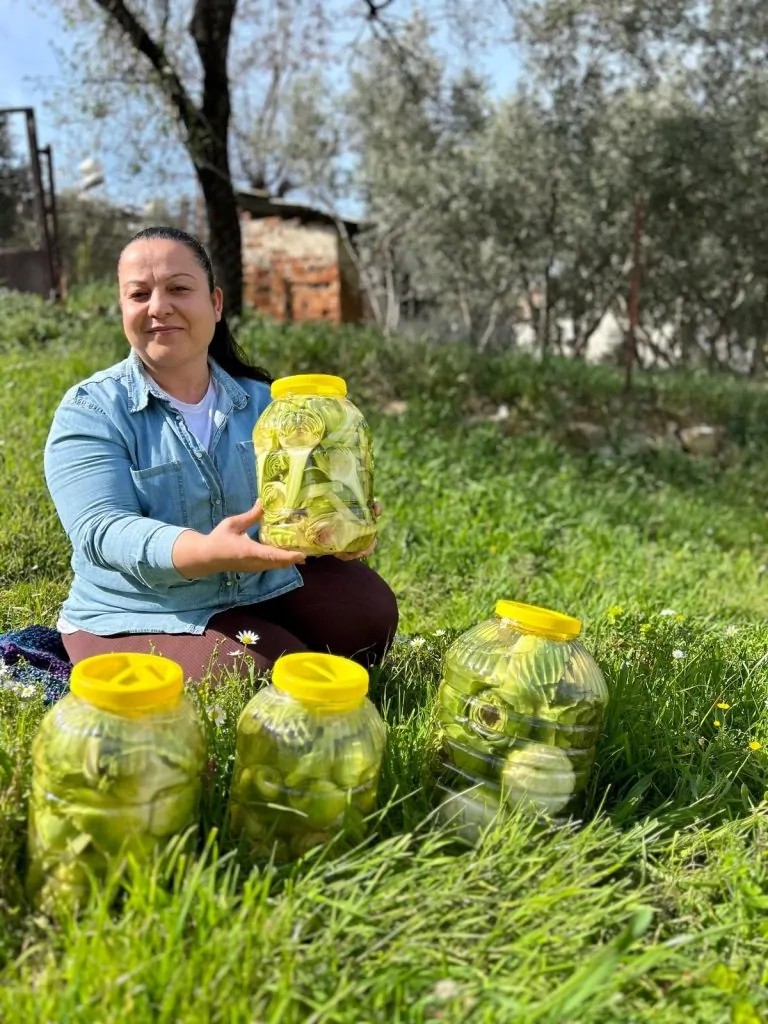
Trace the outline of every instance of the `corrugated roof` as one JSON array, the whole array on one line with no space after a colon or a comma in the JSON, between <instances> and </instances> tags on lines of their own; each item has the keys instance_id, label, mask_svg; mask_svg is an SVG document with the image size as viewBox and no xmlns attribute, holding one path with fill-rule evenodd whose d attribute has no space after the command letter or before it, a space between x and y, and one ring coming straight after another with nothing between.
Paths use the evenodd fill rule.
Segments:
<instances>
[{"instance_id":1,"label":"corrugated roof","mask_svg":"<svg viewBox=\"0 0 768 1024\"><path fill-rule=\"evenodd\" d=\"M290 202L270 196L265 192L258 190L237 190L236 195L240 209L257 218L275 216L285 219L297 219L303 223L322 223L338 227L340 222L351 237L362 228L361 222L346 218L339 218L326 212L301 203Z\"/></svg>"}]
</instances>

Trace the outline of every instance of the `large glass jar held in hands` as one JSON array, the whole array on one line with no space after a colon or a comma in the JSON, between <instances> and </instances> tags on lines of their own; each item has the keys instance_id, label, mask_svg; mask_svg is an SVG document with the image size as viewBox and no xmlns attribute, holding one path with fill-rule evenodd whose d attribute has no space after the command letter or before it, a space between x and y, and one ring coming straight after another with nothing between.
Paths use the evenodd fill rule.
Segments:
<instances>
[{"instance_id":1,"label":"large glass jar held in hands","mask_svg":"<svg viewBox=\"0 0 768 1024\"><path fill-rule=\"evenodd\" d=\"M475 626L458 638L446 653L436 709L435 735L437 786L442 821L452 820L472 835L491 819L501 806L522 805L549 816L564 816L575 812L591 771L609 693L599 667L578 638L581 628L580 620L544 608L508 601L498 601L494 617Z\"/></svg>"},{"instance_id":2,"label":"large glass jar held in hands","mask_svg":"<svg viewBox=\"0 0 768 1024\"><path fill-rule=\"evenodd\" d=\"M73 908L85 900L93 879L102 881L127 853L141 860L196 825L206 752L203 730L195 710L183 693L183 673L180 665L161 656L114 653L87 658L73 667L69 692L44 716L33 743L33 770L29 817L29 855L28 890L37 904L50 911L63 904Z\"/></svg>"},{"instance_id":3,"label":"large glass jar held in hands","mask_svg":"<svg viewBox=\"0 0 768 1024\"><path fill-rule=\"evenodd\" d=\"M359 409L346 397L347 387L342 377L318 374L306 374L278 379L271 384L272 403L264 410L254 428L253 437L257 460L258 491L265 512L259 537L264 543L313 555L363 551L371 545L377 531L373 511L373 457L370 431Z\"/></svg>"},{"instance_id":4,"label":"large glass jar held in hands","mask_svg":"<svg viewBox=\"0 0 768 1024\"><path fill-rule=\"evenodd\" d=\"M340 841L358 842L366 834L366 816L375 809L382 756L386 738L385 725L367 695L369 674L355 662L328 654L303 652L279 657L273 668L272 683L256 693L239 717L229 825L251 858L283 862L298 856L313 846L340 835Z\"/></svg>"}]
</instances>

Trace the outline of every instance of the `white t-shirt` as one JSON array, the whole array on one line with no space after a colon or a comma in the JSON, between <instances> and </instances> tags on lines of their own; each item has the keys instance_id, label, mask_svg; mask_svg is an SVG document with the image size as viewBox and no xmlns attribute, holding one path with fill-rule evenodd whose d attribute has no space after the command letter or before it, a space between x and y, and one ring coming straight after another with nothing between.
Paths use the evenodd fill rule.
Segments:
<instances>
[{"instance_id":1,"label":"white t-shirt","mask_svg":"<svg viewBox=\"0 0 768 1024\"><path fill-rule=\"evenodd\" d=\"M189 430L197 437L203 447L207 451L209 447L213 431L215 410L217 405L217 394L216 387L212 375L206 393L200 402L193 404L183 402L160 389L171 405L181 413Z\"/></svg>"}]
</instances>

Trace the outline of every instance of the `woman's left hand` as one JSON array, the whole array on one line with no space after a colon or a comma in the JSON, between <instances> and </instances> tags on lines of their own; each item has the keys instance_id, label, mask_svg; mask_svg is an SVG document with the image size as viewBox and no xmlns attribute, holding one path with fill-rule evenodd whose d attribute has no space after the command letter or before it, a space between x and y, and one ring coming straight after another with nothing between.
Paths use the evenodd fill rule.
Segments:
<instances>
[{"instance_id":1,"label":"woman's left hand","mask_svg":"<svg viewBox=\"0 0 768 1024\"><path fill-rule=\"evenodd\" d=\"M336 553L334 556L340 560L347 561L364 559L370 556L376 548L377 542L377 538L374 537L372 543L364 550L357 552L344 552ZM378 520L382 513L382 505L375 499L372 504L372 512L374 519Z\"/></svg>"}]
</instances>

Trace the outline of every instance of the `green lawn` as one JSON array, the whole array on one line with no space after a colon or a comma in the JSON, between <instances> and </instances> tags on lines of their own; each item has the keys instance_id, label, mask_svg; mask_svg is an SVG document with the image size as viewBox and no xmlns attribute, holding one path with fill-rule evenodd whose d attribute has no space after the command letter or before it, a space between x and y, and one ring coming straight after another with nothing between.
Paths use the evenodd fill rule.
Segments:
<instances>
[{"instance_id":1,"label":"green lawn","mask_svg":"<svg viewBox=\"0 0 768 1024\"><path fill-rule=\"evenodd\" d=\"M350 854L322 848L290 868L243 864L227 841L224 814L237 714L254 689L249 679L193 694L206 718L212 755L197 857L168 856L131 880L116 911L112 891L95 898L80 918L52 923L26 906L22 891L30 742L45 707L40 698L0 688L0 1019L7 1022L319 1022L580 1022L768 1022L768 902L766 784L768 777L768 402L763 384L694 375L639 376L634 396L624 397L617 372L557 361L542 365L506 353L479 357L455 344L383 338L366 331L267 327L244 323L239 338L275 374L313 370L342 373L374 431L378 496L386 509L374 565L393 585L401 602L401 632L386 665L372 677L372 695L390 726L381 804L372 843ZM543 604L584 618L584 640L604 670L612 698L581 824L544 828L520 814L499 823L472 852L459 848L430 819L430 802L421 787L430 713L444 650L457 633L491 614L499 597ZM0 631L34 622L52 625L68 582L68 549L42 480L42 448L54 405L70 382L120 357L125 347L113 309L91 315L92 293L60 312L33 301L0 296ZM621 438L673 414L725 426L729 443L725 460L688 456L671 443L638 455L627 452ZM583 453L560 442L563 422L586 418L609 427L612 450ZM501 423L478 420L476 412L504 403L517 415Z\"/></svg>"}]
</instances>

